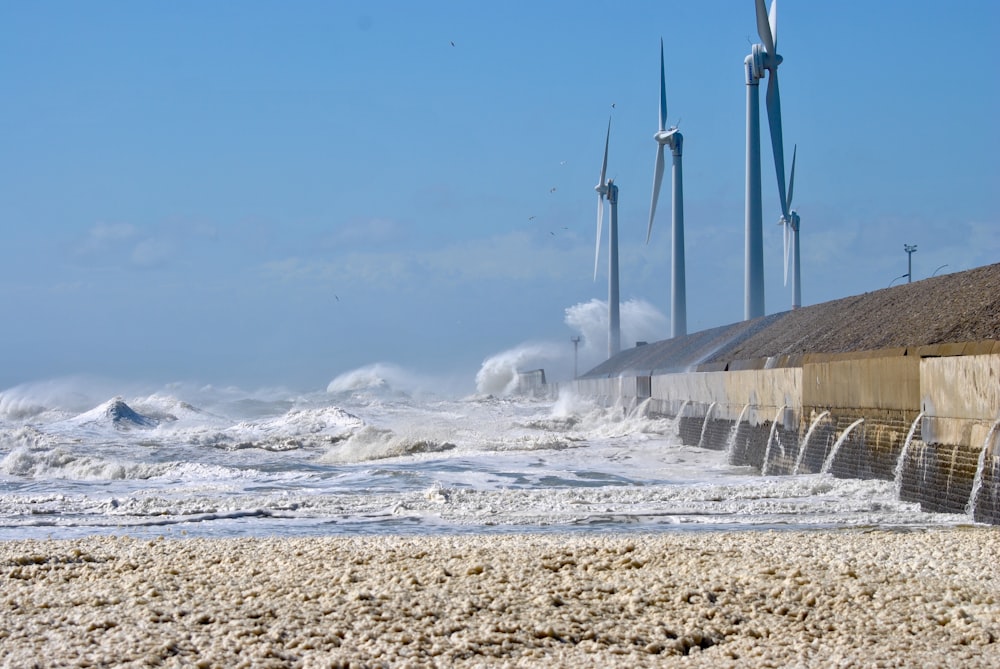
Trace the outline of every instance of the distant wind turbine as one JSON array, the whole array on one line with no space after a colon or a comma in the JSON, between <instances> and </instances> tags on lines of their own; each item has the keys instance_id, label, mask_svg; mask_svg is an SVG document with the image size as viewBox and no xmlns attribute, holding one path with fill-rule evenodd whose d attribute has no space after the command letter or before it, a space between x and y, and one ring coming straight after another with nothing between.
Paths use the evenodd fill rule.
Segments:
<instances>
[{"instance_id":1,"label":"distant wind turbine","mask_svg":"<svg viewBox=\"0 0 1000 669\"><path fill-rule=\"evenodd\" d=\"M683 137L676 125L667 129L667 107L665 87L665 72L663 52L663 42L661 38L661 63L659 125L659 131L653 135L657 145L652 197L646 242L650 239L656 208L664 170L664 146L670 146L672 153L672 280L671 305L671 338L686 335L686 294L684 240L682 164Z\"/></svg>"},{"instance_id":2,"label":"distant wind turbine","mask_svg":"<svg viewBox=\"0 0 1000 669\"><path fill-rule=\"evenodd\" d=\"M793 161L791 167L785 210L788 212L787 216L783 215L779 223L784 229L785 286L788 282L789 267L790 253L791 255L791 269L793 290L792 305L793 310L801 307L801 272L799 238L800 218L796 211L792 209L792 202L797 149L797 144L793 150Z\"/></svg>"},{"instance_id":3,"label":"distant wind turbine","mask_svg":"<svg viewBox=\"0 0 1000 669\"><path fill-rule=\"evenodd\" d=\"M608 299L609 321L608 355L609 359L621 351L620 336L619 277L618 254L618 187L613 183L613 179L606 179L611 120L609 119L604 155L599 182L595 187L598 197L597 228L594 275L596 282L603 228L604 200L607 199L610 209L609 240L609 295Z\"/></svg>"},{"instance_id":4,"label":"distant wind turbine","mask_svg":"<svg viewBox=\"0 0 1000 669\"><path fill-rule=\"evenodd\" d=\"M777 70L783 59L776 51L776 0L772 0L770 14L766 10L764 0L755 0L758 33L763 43L752 45L752 53L745 58L747 97L747 126L745 236L745 320L764 316L763 240L761 198L759 91L759 81L768 73L766 101L771 140L783 218L788 218L784 170L780 100Z\"/></svg>"}]
</instances>

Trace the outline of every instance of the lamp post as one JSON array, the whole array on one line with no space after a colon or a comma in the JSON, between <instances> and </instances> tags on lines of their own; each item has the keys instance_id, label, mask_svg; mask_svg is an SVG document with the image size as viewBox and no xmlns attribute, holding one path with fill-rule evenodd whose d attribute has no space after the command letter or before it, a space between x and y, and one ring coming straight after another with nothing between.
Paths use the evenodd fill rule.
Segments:
<instances>
[{"instance_id":1,"label":"lamp post","mask_svg":"<svg viewBox=\"0 0 1000 669\"><path fill-rule=\"evenodd\" d=\"M917 252L917 245L909 245L904 243L904 250L908 256L908 271L907 275L908 279L908 283L912 282L912 253Z\"/></svg>"}]
</instances>

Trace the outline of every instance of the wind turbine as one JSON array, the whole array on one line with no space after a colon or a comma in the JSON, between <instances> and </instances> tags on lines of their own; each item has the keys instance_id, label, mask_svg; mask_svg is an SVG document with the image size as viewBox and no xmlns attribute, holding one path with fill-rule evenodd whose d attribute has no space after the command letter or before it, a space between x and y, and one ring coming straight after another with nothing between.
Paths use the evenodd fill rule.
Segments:
<instances>
[{"instance_id":1,"label":"wind turbine","mask_svg":"<svg viewBox=\"0 0 1000 669\"><path fill-rule=\"evenodd\" d=\"M771 140L783 219L788 217L785 185L780 102L777 69L783 59L776 51L776 0L772 0L770 14L766 11L764 0L756 0L757 29L763 44L754 44L751 53L745 60L747 95L747 129L745 235L745 321L764 315L763 242L761 198L759 94L759 81L768 73L766 101Z\"/></svg>"},{"instance_id":2,"label":"wind turbine","mask_svg":"<svg viewBox=\"0 0 1000 669\"><path fill-rule=\"evenodd\" d=\"M787 216L783 215L779 222L784 228L784 252L785 268L784 281L786 286L788 282L790 252L791 254L792 282L793 287L792 304L792 310L801 307L801 284L799 236L800 217L792 208L792 202L797 148L797 144L794 149L785 208Z\"/></svg>"},{"instance_id":3,"label":"wind turbine","mask_svg":"<svg viewBox=\"0 0 1000 669\"><path fill-rule=\"evenodd\" d=\"M670 146L672 153L672 280L671 305L671 338L686 335L686 300L683 209L682 156L683 137L676 125L667 129L667 107L665 87L665 72L663 52L663 41L661 37L661 68L659 122L659 131L653 135L657 145L652 198L646 242L650 239L656 207L664 170L664 146Z\"/></svg>"},{"instance_id":4,"label":"wind turbine","mask_svg":"<svg viewBox=\"0 0 1000 669\"><path fill-rule=\"evenodd\" d=\"M609 291L608 295L609 323L608 358L614 356L621 351L619 291L618 242L618 213L617 209L618 187L613 183L613 179L606 179L611 120L609 119L603 162L599 182L595 187L598 197L597 226L594 278L596 282L600 252L604 207L604 200L607 199L610 207L609 242Z\"/></svg>"}]
</instances>

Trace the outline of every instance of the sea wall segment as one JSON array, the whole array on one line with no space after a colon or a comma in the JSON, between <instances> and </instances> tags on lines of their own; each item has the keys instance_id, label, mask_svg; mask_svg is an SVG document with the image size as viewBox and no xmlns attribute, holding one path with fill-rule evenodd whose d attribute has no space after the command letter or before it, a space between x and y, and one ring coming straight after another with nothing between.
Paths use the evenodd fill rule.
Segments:
<instances>
[{"instance_id":1,"label":"sea wall segment","mask_svg":"<svg viewBox=\"0 0 1000 669\"><path fill-rule=\"evenodd\" d=\"M905 355L905 349L895 349L887 351L876 351L861 357L852 357L846 354L835 356L808 356L803 364L802 375L808 382L803 384L802 404L809 407L832 407L871 408L890 410L909 410L919 407L920 395L920 358Z\"/></svg>"},{"instance_id":2,"label":"sea wall segment","mask_svg":"<svg viewBox=\"0 0 1000 669\"><path fill-rule=\"evenodd\" d=\"M579 379L567 385L574 392L609 404L644 405L648 412L677 419L678 434L685 444L728 451L733 464L754 466L767 476L826 472L841 478L874 478L895 481L901 498L932 512L967 513L975 521L1000 524L1000 352L965 356L964 352L993 351L992 342L931 347L901 347L848 354L799 355L798 366L764 368L773 361L749 361L725 366L735 371L709 371Z\"/></svg>"}]
</instances>

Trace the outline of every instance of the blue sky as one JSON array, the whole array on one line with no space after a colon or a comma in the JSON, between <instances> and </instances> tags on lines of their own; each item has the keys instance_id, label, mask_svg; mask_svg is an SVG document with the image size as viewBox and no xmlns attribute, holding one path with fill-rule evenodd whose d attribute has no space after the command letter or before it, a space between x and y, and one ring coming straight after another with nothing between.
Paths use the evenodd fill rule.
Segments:
<instances>
[{"instance_id":1,"label":"blue sky","mask_svg":"<svg viewBox=\"0 0 1000 669\"><path fill-rule=\"evenodd\" d=\"M620 187L621 297L669 314L669 172L650 245L644 244L655 152L660 38L664 38L670 122L683 131L689 332L742 320L745 97L742 61L757 38L752 1L587 3L529 2L23 2L0 2L0 223L0 311L4 316L0 387L82 373L137 380L323 387L339 373L379 362L472 380L483 359L535 341L565 352L566 358L545 363L561 374L572 355L566 309L607 298L606 264L594 282L595 193L608 117L612 115L609 173ZM1000 28L1000 4L986 0L942 4L923 0L823 3L783 0L777 11L786 165L798 143L794 206L802 216L803 304L808 305L886 287L907 269L903 243L919 245L912 262L915 279L1000 262L1000 90L994 51ZM782 284L782 243L776 185L766 128L762 136L767 314L789 309L792 289ZM597 362L606 343L591 335L581 366Z\"/></svg>"}]
</instances>

